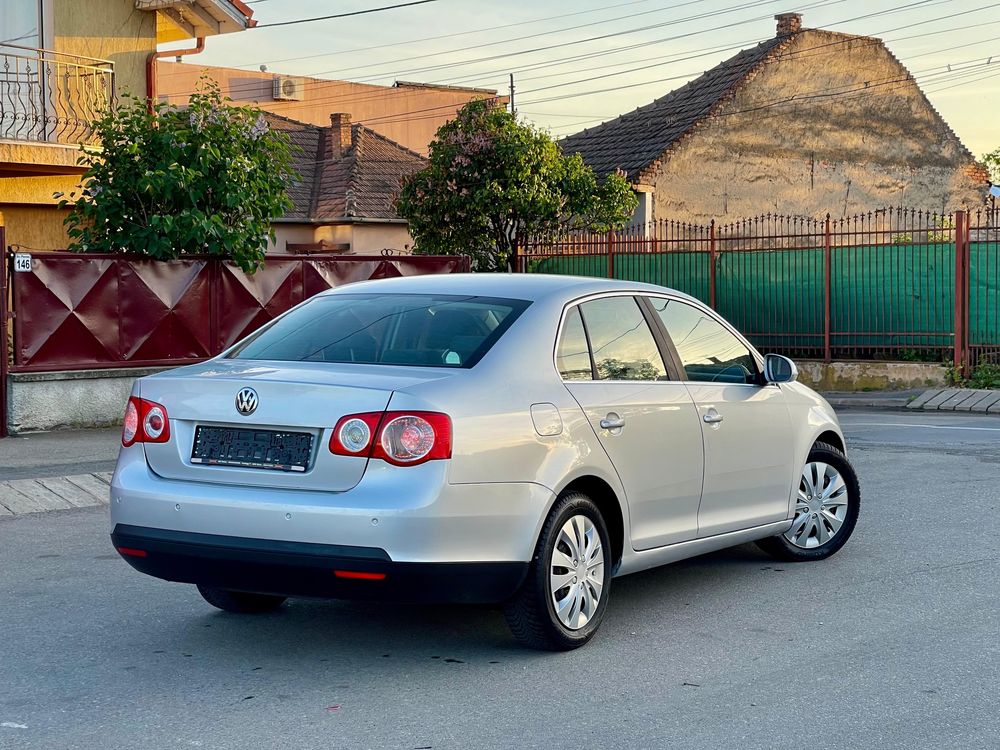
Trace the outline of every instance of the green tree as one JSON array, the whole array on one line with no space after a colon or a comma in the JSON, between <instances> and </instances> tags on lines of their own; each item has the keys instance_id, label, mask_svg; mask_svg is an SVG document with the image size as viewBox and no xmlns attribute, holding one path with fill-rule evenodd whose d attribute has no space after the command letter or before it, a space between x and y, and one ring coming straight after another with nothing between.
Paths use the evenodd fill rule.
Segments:
<instances>
[{"instance_id":1,"label":"green tree","mask_svg":"<svg viewBox=\"0 0 1000 750\"><path fill-rule=\"evenodd\" d=\"M598 374L601 379L620 380L641 380L645 381L656 380L660 374L653 363L647 360L642 360L627 362L614 358L605 358L596 363Z\"/></svg>"},{"instance_id":2,"label":"green tree","mask_svg":"<svg viewBox=\"0 0 1000 750\"><path fill-rule=\"evenodd\" d=\"M622 227L632 216L638 201L623 175L614 173L601 182L578 155L565 156L549 134L517 121L516 117L492 101L474 101L462 108L454 119L443 125L430 145L430 165L405 180L397 204L398 213L408 221L418 254L470 254L477 271L507 270L520 242L530 236L549 236L568 229L603 231Z\"/></svg>"},{"instance_id":3,"label":"green tree","mask_svg":"<svg viewBox=\"0 0 1000 750\"><path fill-rule=\"evenodd\" d=\"M997 149L982 156L982 161L986 166L989 171L991 182L996 185L1000 185L1000 148Z\"/></svg>"},{"instance_id":4,"label":"green tree","mask_svg":"<svg viewBox=\"0 0 1000 750\"><path fill-rule=\"evenodd\" d=\"M150 113L144 100L129 96L92 125L101 145L101 151L84 151L79 162L86 167L81 190L60 201L61 206L73 209L65 221L73 250L82 252L139 253L163 261L187 254L207 254L231 259L245 271L254 272L262 263L268 240L274 238L271 221L291 207L285 185L294 177L290 165L290 147L286 135L271 129L258 108L230 106L214 82L203 80L185 108L157 104Z\"/></svg>"}]
</instances>

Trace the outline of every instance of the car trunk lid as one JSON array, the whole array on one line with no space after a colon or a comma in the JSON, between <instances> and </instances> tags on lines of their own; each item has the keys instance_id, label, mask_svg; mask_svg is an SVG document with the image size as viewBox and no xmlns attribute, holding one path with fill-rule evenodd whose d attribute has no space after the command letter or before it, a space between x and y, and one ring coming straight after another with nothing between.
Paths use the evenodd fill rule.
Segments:
<instances>
[{"instance_id":1,"label":"car trunk lid","mask_svg":"<svg viewBox=\"0 0 1000 750\"><path fill-rule=\"evenodd\" d=\"M164 405L170 421L171 436L167 444L145 443L145 453L150 468L159 475L170 479L333 492L348 491L361 480L369 460L362 456L333 455L328 448L332 428L345 414L385 411L394 390L454 374L448 371L425 368L349 365L321 363L214 360L140 380L140 397ZM294 439L301 442L308 456L303 467L261 468L261 464L274 463L274 458L262 453L269 440L287 442ZM202 439L209 437L243 441L225 452L224 461L238 460L241 465L217 465L192 456L199 427ZM237 408L237 393L247 388L253 389L257 402L251 413L244 415ZM289 432L309 437L291 438Z\"/></svg>"}]
</instances>

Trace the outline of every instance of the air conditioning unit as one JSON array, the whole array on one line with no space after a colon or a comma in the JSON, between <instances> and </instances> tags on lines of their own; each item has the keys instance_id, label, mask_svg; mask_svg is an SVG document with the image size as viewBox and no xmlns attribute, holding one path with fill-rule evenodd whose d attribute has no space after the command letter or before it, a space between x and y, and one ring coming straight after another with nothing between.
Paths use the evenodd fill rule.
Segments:
<instances>
[{"instance_id":1,"label":"air conditioning unit","mask_svg":"<svg viewBox=\"0 0 1000 750\"><path fill-rule=\"evenodd\" d=\"M296 101L302 101L305 97L305 81L300 78L281 76L276 76L273 80L273 99L277 100Z\"/></svg>"}]
</instances>

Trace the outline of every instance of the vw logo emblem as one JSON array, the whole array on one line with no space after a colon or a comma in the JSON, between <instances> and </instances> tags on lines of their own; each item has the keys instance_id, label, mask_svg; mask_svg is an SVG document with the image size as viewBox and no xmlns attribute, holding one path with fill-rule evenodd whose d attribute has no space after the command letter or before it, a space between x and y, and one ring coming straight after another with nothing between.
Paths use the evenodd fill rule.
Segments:
<instances>
[{"instance_id":1,"label":"vw logo emblem","mask_svg":"<svg viewBox=\"0 0 1000 750\"><path fill-rule=\"evenodd\" d=\"M240 390L236 395L235 404L238 412L244 416L249 416L255 411L258 405L259 401L257 393L251 388L247 387Z\"/></svg>"}]
</instances>

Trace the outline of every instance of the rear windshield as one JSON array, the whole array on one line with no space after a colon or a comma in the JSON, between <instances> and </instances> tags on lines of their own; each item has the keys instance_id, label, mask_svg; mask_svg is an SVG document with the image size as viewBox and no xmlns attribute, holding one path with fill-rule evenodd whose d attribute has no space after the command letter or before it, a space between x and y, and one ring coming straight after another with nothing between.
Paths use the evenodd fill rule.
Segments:
<instances>
[{"instance_id":1,"label":"rear windshield","mask_svg":"<svg viewBox=\"0 0 1000 750\"><path fill-rule=\"evenodd\" d=\"M446 295L412 295L336 294L316 297L258 332L229 353L227 357L236 359L406 365L461 368L471 367L482 358L530 303L522 300Z\"/></svg>"}]
</instances>

